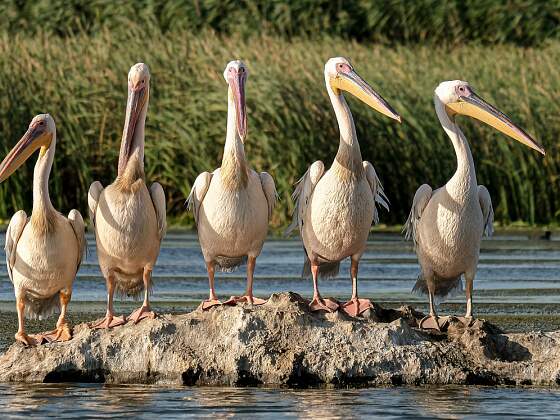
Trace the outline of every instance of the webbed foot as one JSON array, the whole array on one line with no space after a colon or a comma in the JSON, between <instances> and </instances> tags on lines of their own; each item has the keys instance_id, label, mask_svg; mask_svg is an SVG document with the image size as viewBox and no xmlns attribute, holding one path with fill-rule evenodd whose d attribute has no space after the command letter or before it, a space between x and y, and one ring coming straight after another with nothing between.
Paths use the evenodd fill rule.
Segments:
<instances>
[{"instance_id":1,"label":"webbed foot","mask_svg":"<svg viewBox=\"0 0 560 420\"><path fill-rule=\"evenodd\" d=\"M154 319L156 316L155 312L150 310L149 306L142 305L141 307L137 309L133 312L131 314L127 319L127 321L129 320L133 321L133 325L138 323L143 319L147 318Z\"/></svg>"},{"instance_id":2,"label":"webbed foot","mask_svg":"<svg viewBox=\"0 0 560 420\"><path fill-rule=\"evenodd\" d=\"M108 329L123 325L127 322L124 316L120 317L115 316L111 315L107 315L102 319L97 321L90 324L90 329Z\"/></svg>"},{"instance_id":3,"label":"webbed foot","mask_svg":"<svg viewBox=\"0 0 560 420\"><path fill-rule=\"evenodd\" d=\"M319 311L325 311L330 313L334 312L339 309L340 305L332 299L328 298L324 299L320 297L316 297L310 302L309 307L312 312Z\"/></svg>"},{"instance_id":4,"label":"webbed foot","mask_svg":"<svg viewBox=\"0 0 560 420\"><path fill-rule=\"evenodd\" d=\"M341 305L341 308L344 312L353 317L357 317L367 310L373 308L372 302L368 299L353 298L347 302Z\"/></svg>"},{"instance_id":5,"label":"webbed foot","mask_svg":"<svg viewBox=\"0 0 560 420\"><path fill-rule=\"evenodd\" d=\"M254 305L261 305L266 303L268 301L263 299L255 297L251 295L245 295L243 296L231 296L228 300L223 303L225 305L235 305L241 303L248 303Z\"/></svg>"}]
</instances>

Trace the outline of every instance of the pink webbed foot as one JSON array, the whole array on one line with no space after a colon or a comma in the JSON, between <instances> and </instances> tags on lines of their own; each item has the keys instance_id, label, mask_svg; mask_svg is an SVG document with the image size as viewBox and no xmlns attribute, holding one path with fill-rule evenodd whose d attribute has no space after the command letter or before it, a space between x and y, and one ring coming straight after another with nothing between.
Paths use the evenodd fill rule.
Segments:
<instances>
[{"instance_id":1,"label":"pink webbed foot","mask_svg":"<svg viewBox=\"0 0 560 420\"><path fill-rule=\"evenodd\" d=\"M216 306L222 305L222 302L219 300L215 298L213 299L209 299L205 300L199 305L197 309L199 309L204 310L202 311L208 310L213 307Z\"/></svg>"},{"instance_id":2,"label":"pink webbed foot","mask_svg":"<svg viewBox=\"0 0 560 420\"><path fill-rule=\"evenodd\" d=\"M439 331L441 331L448 327L449 321L449 317L445 316L446 317L439 317L435 315L428 315L423 318L419 323L419 328L424 329L433 329Z\"/></svg>"},{"instance_id":3,"label":"pink webbed foot","mask_svg":"<svg viewBox=\"0 0 560 420\"><path fill-rule=\"evenodd\" d=\"M462 316L460 317L456 317L464 326L468 328L469 327L474 323L475 319L474 317L470 316Z\"/></svg>"},{"instance_id":4,"label":"pink webbed foot","mask_svg":"<svg viewBox=\"0 0 560 420\"><path fill-rule=\"evenodd\" d=\"M123 325L127 322L124 316L120 317L115 316L111 315L106 315L103 319L93 322L90 326L91 329L108 329Z\"/></svg>"},{"instance_id":5,"label":"pink webbed foot","mask_svg":"<svg viewBox=\"0 0 560 420\"><path fill-rule=\"evenodd\" d=\"M368 299L353 298L345 303L341 305L341 308L344 312L353 317L357 317L367 310L373 308L372 302Z\"/></svg>"},{"instance_id":6,"label":"pink webbed foot","mask_svg":"<svg viewBox=\"0 0 560 420\"><path fill-rule=\"evenodd\" d=\"M252 295L245 295L243 296L231 296L228 300L223 303L225 305L236 305L242 303L248 303L254 305L261 305L266 303L268 301L263 299L255 297Z\"/></svg>"},{"instance_id":7,"label":"pink webbed foot","mask_svg":"<svg viewBox=\"0 0 560 420\"><path fill-rule=\"evenodd\" d=\"M29 347L36 346L42 344L44 340L43 336L39 334L35 335L28 335L22 332L19 332L15 334L15 339L20 342Z\"/></svg>"},{"instance_id":8,"label":"pink webbed foot","mask_svg":"<svg viewBox=\"0 0 560 420\"><path fill-rule=\"evenodd\" d=\"M324 299L320 297L316 297L309 303L310 310L314 312L317 311L325 311L331 313L336 311L340 306L337 302L332 299L328 298Z\"/></svg>"},{"instance_id":9,"label":"pink webbed foot","mask_svg":"<svg viewBox=\"0 0 560 420\"><path fill-rule=\"evenodd\" d=\"M66 323L62 323L64 324L59 325L56 329L42 334L41 335L48 343L54 342L62 342L69 341L72 337L71 331L69 325Z\"/></svg>"},{"instance_id":10,"label":"pink webbed foot","mask_svg":"<svg viewBox=\"0 0 560 420\"><path fill-rule=\"evenodd\" d=\"M131 313L127 320L130 320L135 324L139 323L142 320L146 318L154 319L156 316L155 312L150 310L149 306L146 306L142 305L142 306Z\"/></svg>"}]
</instances>

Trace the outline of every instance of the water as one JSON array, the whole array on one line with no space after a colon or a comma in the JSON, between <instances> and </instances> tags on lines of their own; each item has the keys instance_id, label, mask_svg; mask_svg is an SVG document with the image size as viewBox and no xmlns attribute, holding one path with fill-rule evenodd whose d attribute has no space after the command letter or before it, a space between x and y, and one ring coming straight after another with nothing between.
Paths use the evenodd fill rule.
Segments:
<instances>
[{"instance_id":1,"label":"water","mask_svg":"<svg viewBox=\"0 0 560 420\"><path fill-rule=\"evenodd\" d=\"M2 407L6 418L21 418L53 416L61 418L89 417L108 418L127 418L134 417L152 419L156 415L160 417L187 418L317 418L330 419L375 417L384 418L493 418L497 417L527 419L532 418L556 418L560 409L560 390L466 387L427 387L348 389L314 389L298 390L278 388L167 388L143 386L63 385L34 384L30 385L0 385Z\"/></svg>"},{"instance_id":2,"label":"water","mask_svg":"<svg viewBox=\"0 0 560 420\"><path fill-rule=\"evenodd\" d=\"M437 417L452 418L496 415L522 418L556 416L560 409L560 390L459 387L413 387L358 389L321 389L301 390L261 388L166 388L138 386L0 384L0 409L16 417L30 413L38 417L50 416L71 417L75 416L124 417L132 415L151 417L158 415L193 417L238 417L273 416L290 418L379 416L388 417ZM509 331L560 329L560 241L554 235L551 240L530 239L526 233L498 235L484 242L475 285L475 309L477 316L488 319ZM410 294L418 268L411 244L403 241L398 234L374 234L360 265L360 292L383 306L392 307L407 304L426 311L425 299ZM196 237L193 233L171 232L166 236L154 275L153 307L159 312L182 312L194 309L207 294L207 277ZM264 298L274 292L291 290L310 298L311 281L299 279L303 258L301 246L298 240L269 239L257 261L255 294ZM76 323L100 317L105 311L105 286L99 271L93 238L88 235L88 254L76 279L70 311L70 321ZM12 343L17 324L12 286L3 263L0 267L0 333L0 349ZM344 262L338 279L320 282L322 294L343 300L350 297L349 262ZM245 285L244 270L229 274L218 273L216 284L220 298L242 293ZM464 296L458 296L440 307L442 312L459 314L464 311ZM30 332L53 328L55 318L40 322L28 322ZM126 314L139 303L132 301L117 302L116 310Z\"/></svg>"}]
</instances>

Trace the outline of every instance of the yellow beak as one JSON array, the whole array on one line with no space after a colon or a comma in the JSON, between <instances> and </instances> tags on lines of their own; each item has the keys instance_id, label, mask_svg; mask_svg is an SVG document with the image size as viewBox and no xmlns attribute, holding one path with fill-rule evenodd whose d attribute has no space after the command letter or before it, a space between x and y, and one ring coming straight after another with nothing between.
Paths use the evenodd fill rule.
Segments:
<instances>
[{"instance_id":1,"label":"yellow beak","mask_svg":"<svg viewBox=\"0 0 560 420\"><path fill-rule=\"evenodd\" d=\"M446 104L447 108L454 113L469 116L479 120L495 128L508 136L545 155L545 150L539 143L523 130L512 122L510 118L475 94L471 89L466 96L461 96L458 102Z\"/></svg>"},{"instance_id":2,"label":"yellow beak","mask_svg":"<svg viewBox=\"0 0 560 420\"><path fill-rule=\"evenodd\" d=\"M369 106L382 114L387 116L400 122L402 121L401 116L370 86L354 71L351 71L347 73L340 73L335 77L330 80L331 86L337 95L340 90L348 92Z\"/></svg>"},{"instance_id":3,"label":"yellow beak","mask_svg":"<svg viewBox=\"0 0 560 420\"><path fill-rule=\"evenodd\" d=\"M41 147L46 149L49 147L52 140L52 134L47 132L43 126L34 125L29 127L29 128L20 140L12 149L0 164L0 182L2 182L6 179L22 165L35 151Z\"/></svg>"}]
</instances>

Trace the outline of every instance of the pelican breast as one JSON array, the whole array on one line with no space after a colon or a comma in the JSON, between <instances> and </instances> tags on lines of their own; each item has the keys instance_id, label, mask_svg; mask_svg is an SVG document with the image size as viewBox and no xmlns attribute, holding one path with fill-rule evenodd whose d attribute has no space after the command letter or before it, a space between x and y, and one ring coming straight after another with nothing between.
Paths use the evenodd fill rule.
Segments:
<instances>
[{"instance_id":1,"label":"pelican breast","mask_svg":"<svg viewBox=\"0 0 560 420\"><path fill-rule=\"evenodd\" d=\"M26 290L38 297L50 297L62 289L71 287L77 271L76 263L78 259L78 253L81 249L75 234L68 220L59 213L55 213L49 230L39 229L31 222L27 223L17 244L16 251L16 256L12 270L13 283L16 291Z\"/></svg>"},{"instance_id":2,"label":"pelican breast","mask_svg":"<svg viewBox=\"0 0 560 420\"><path fill-rule=\"evenodd\" d=\"M482 211L476 194L464 194L466 199L458 202L445 186L435 192L426 207L419 222L419 232L418 251L422 261L427 263L439 275L445 277L457 276L477 265L484 224Z\"/></svg>"},{"instance_id":3,"label":"pelican breast","mask_svg":"<svg viewBox=\"0 0 560 420\"><path fill-rule=\"evenodd\" d=\"M330 261L337 261L348 256L363 252L374 216L374 199L372 191L365 176L357 178L353 177L341 181L336 171L329 169L317 184L310 199L310 204L307 208L307 213L304 219L303 232L303 240L308 253L313 252Z\"/></svg>"},{"instance_id":4,"label":"pelican breast","mask_svg":"<svg viewBox=\"0 0 560 420\"><path fill-rule=\"evenodd\" d=\"M137 180L132 188L124 190L114 183L110 185L101 192L95 215L96 237L98 253L103 266L115 266L126 272L135 272L149 264L154 264L159 253L160 243L156 214L152 200L145 183L141 180Z\"/></svg>"},{"instance_id":5,"label":"pelican breast","mask_svg":"<svg viewBox=\"0 0 560 420\"><path fill-rule=\"evenodd\" d=\"M268 227L268 206L259 175L253 170L248 170L248 180L245 188L229 188L222 178L219 169L214 172L207 192L201 204L198 225L199 238L203 252L207 255L213 257L218 255L227 256L241 256L260 253L263 243L266 238Z\"/></svg>"}]
</instances>

